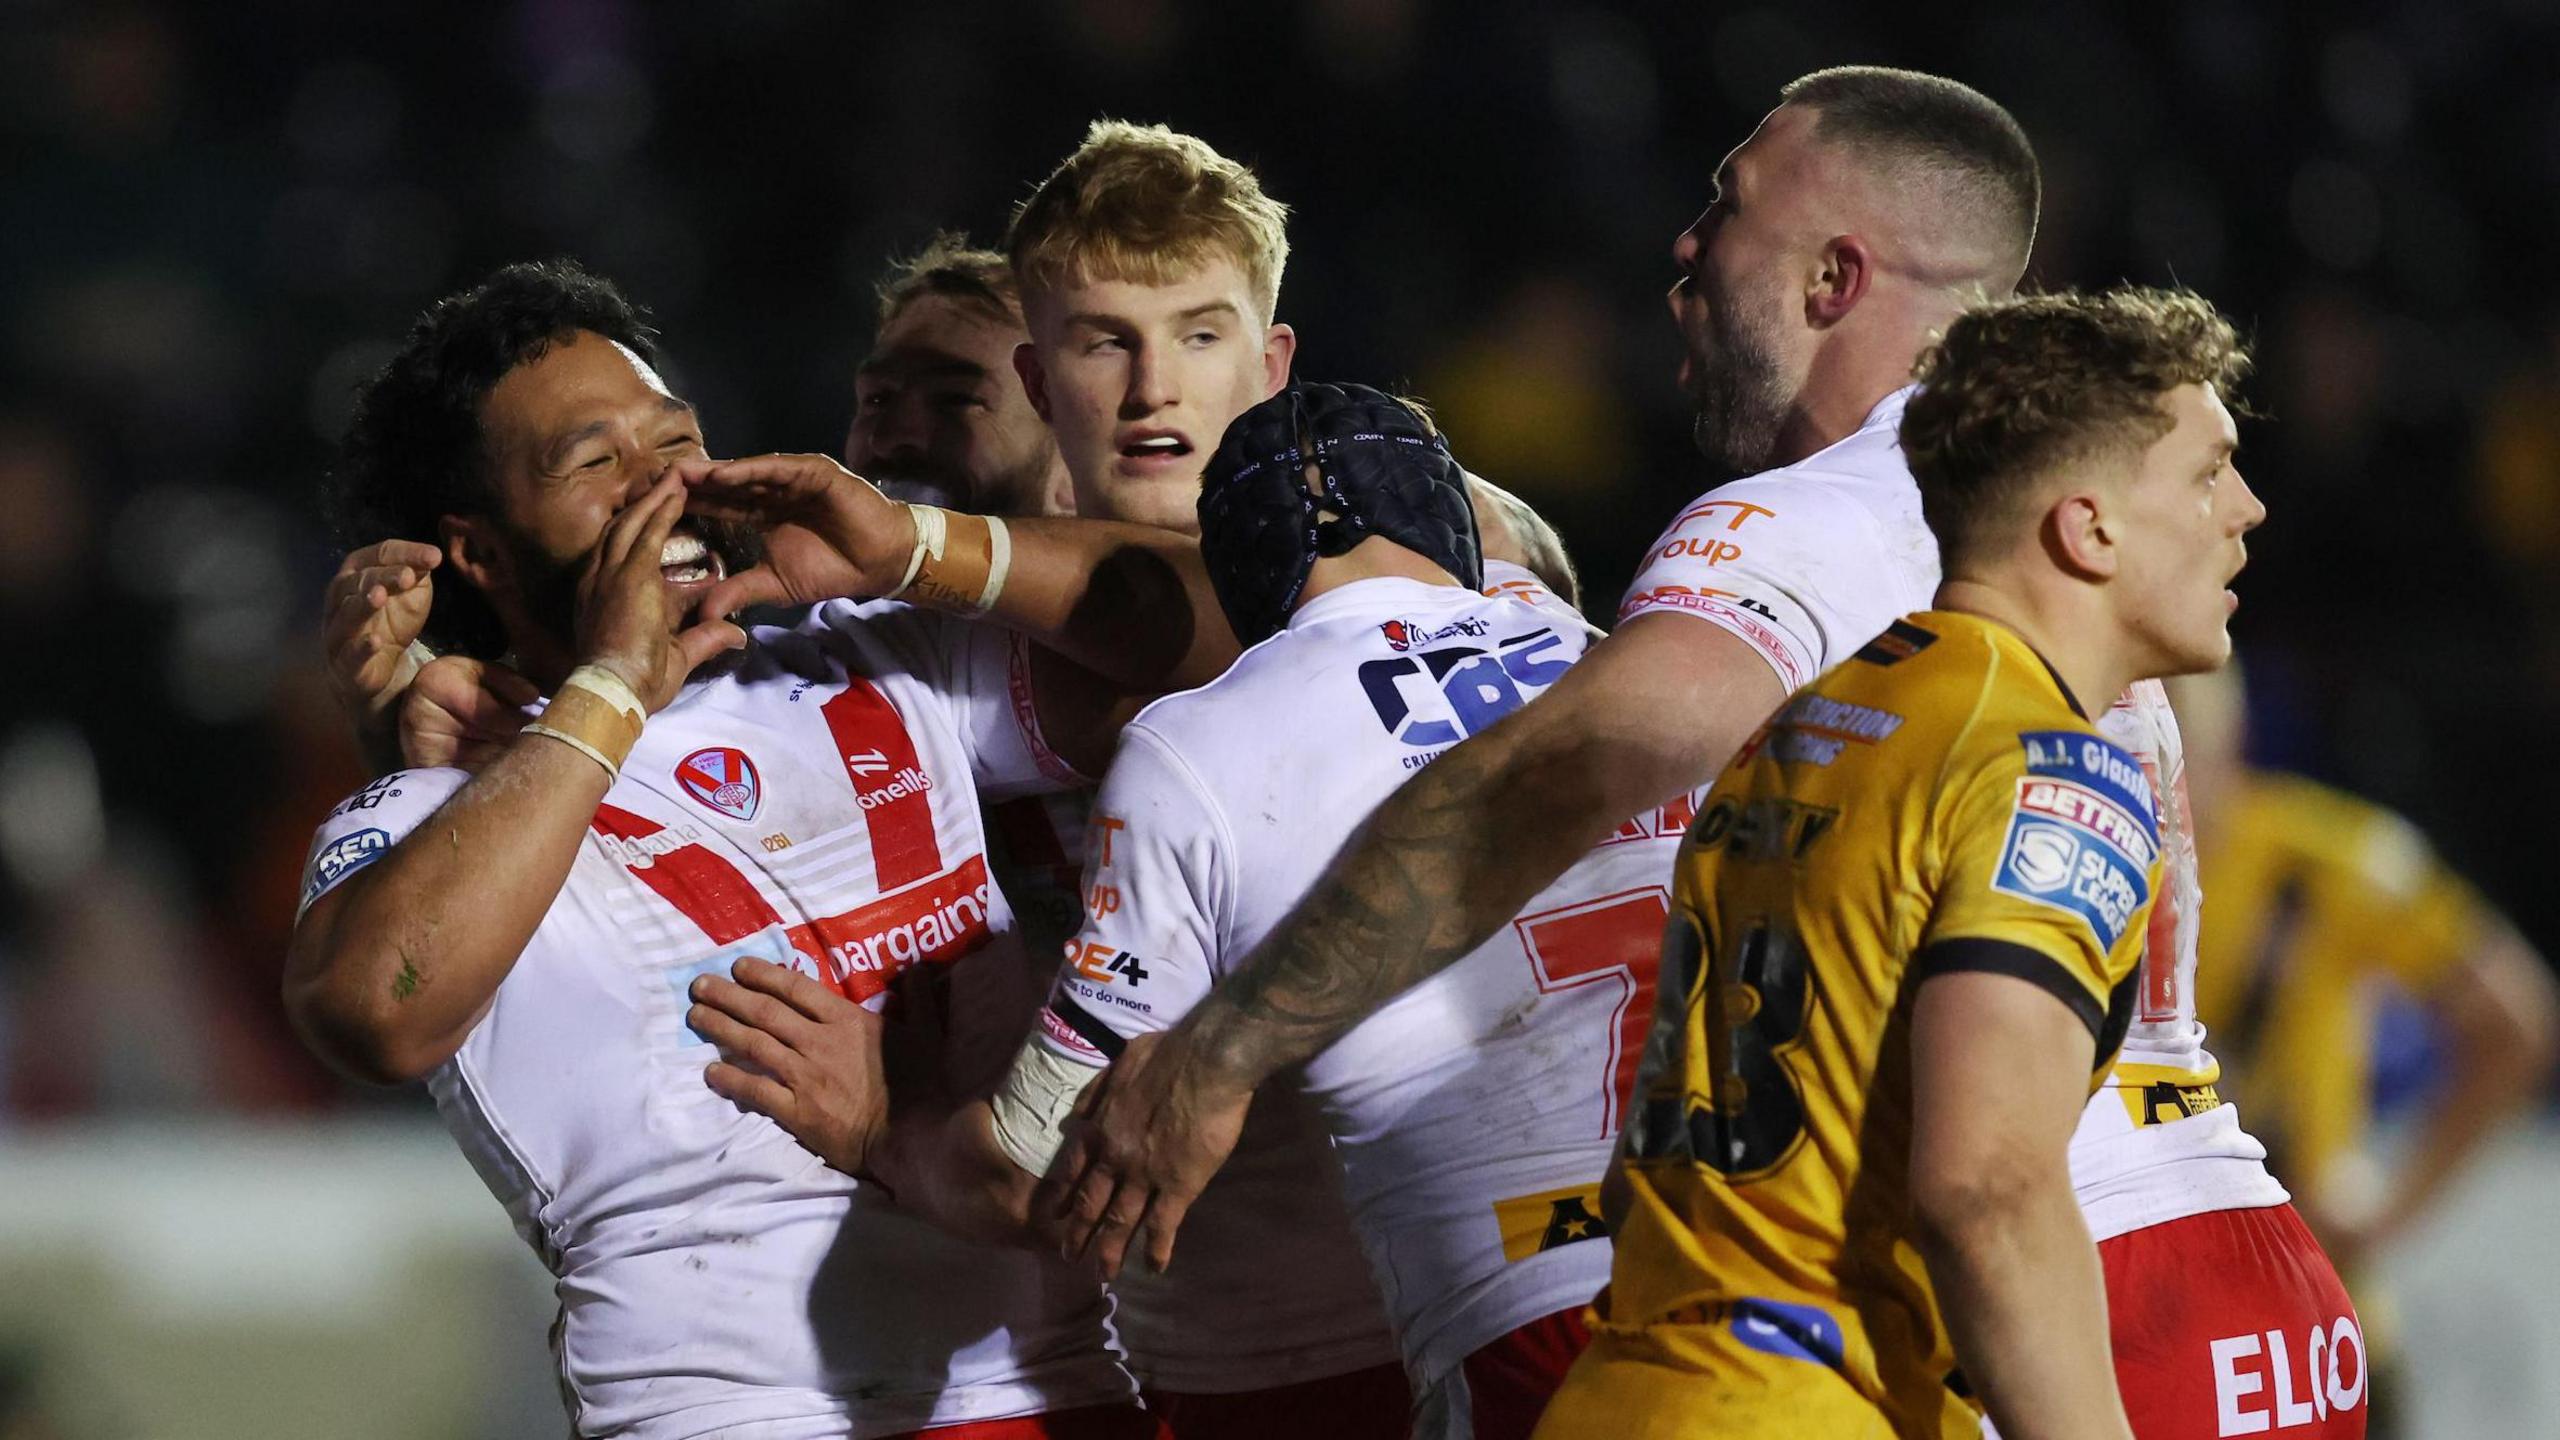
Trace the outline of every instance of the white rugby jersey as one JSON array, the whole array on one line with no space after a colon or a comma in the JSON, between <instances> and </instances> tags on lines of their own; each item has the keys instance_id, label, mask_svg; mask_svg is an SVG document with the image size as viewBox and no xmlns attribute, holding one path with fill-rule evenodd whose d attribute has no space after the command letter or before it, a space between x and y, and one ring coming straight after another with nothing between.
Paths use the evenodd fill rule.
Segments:
<instances>
[{"instance_id":1,"label":"white rugby jersey","mask_svg":"<svg viewBox=\"0 0 2560 1440\"><path fill-rule=\"evenodd\" d=\"M1837 663L1903 613L1930 608L1940 576L1936 545L1899 443L1899 424L1914 385L1883 398L1853 433L1802 461L1719 487L1685 509L1656 542L1620 609L1620 622L1660 610L1695 615L1736 635L1761 654L1791 692ZM2116 1071L2086 1107L2070 1155L2076 1193L2099 1239L2191 1214L2280 1203L2287 1195L2263 1167L2264 1148L2240 1128L2234 1108L2220 1104L2189 1116L2169 1090L2150 1108L2125 1098L2201 1075L2208 1084L2216 1068L2194 1018L2192 990L2200 892L2192 837L2180 821L2151 935L2141 1007ZM2162 800L2161 814L2184 816L2182 753L2163 689L2155 683L2136 687L2098 722L2103 732L2144 760Z\"/></svg>"},{"instance_id":2,"label":"white rugby jersey","mask_svg":"<svg viewBox=\"0 0 2560 1440\"><path fill-rule=\"evenodd\" d=\"M1347 1197L1414 1379L1429 1386L1482 1345L1531 1320L1587 1302L1606 1281L1611 1255L1595 1200L1649 1013L1672 861L1691 806L1643 815L1578 863L1487 944L1390 1004L1307 1065L1303 1083L1332 1133ZM1097 800L1087 919L1042 1030L1052 1052L1095 1066L1126 1037L1172 1026L1299 901L1356 826L1401 783L1444 751L1544 691L1584 652L1593 634L1569 608L1398 578L1370 578L1318 595L1208 687L1158 700L1133 721ZM1180 1238L1170 1275L1182 1277L1206 1193ZM1265 1257L1273 1268L1298 1264L1295 1253Z\"/></svg>"},{"instance_id":3,"label":"white rugby jersey","mask_svg":"<svg viewBox=\"0 0 2560 1440\"><path fill-rule=\"evenodd\" d=\"M2265 1147L2241 1128L2235 1107L2221 1103L2213 1085L2220 1073L2196 1014L2194 989L2203 898L2185 775L2182 737L2164 686L2157 679L2137 682L2096 720L2100 731L2140 760L2153 786L2166 862L2141 962L2134 1014L2111 1074L2085 1108L2069 1152L2075 1189L2094 1238L2101 1240L2193 1214L2285 1203L2290 1195L2265 1167Z\"/></svg>"},{"instance_id":4,"label":"white rugby jersey","mask_svg":"<svg viewBox=\"0 0 2560 1440\"><path fill-rule=\"evenodd\" d=\"M831 602L794 630L763 629L733 675L689 685L645 730L595 818L561 892L480 1022L429 1084L448 1128L556 1278L562 1313L553 1336L574 1424L582 1435L859 1437L1120 1400L1133 1388L1106 1347L1106 1303L1094 1281L1043 1255L960 1240L897 1208L879 1188L829 1169L770 1120L742 1112L703 1084L715 1051L684 1024L689 982L746 954L793 965L876 1009L889 978L916 961L950 962L1005 935L1012 917L987 873L978 801L1052 787L1059 772L1028 713L1018 642L1003 632L891 603ZM372 783L327 819L315 844L304 904L391 849L467 781L460 770L403 771Z\"/></svg>"}]
</instances>

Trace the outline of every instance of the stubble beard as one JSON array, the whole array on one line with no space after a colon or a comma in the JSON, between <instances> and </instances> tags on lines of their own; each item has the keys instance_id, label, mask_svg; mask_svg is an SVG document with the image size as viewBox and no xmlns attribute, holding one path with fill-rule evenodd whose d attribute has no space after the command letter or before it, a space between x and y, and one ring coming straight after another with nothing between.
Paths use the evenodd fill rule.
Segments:
<instances>
[{"instance_id":1,"label":"stubble beard","mask_svg":"<svg viewBox=\"0 0 2560 1440\"><path fill-rule=\"evenodd\" d=\"M1692 344L1690 358L1690 392L1694 403L1693 440L1716 485L1769 470L1791 402L1773 342L1775 326L1764 316L1745 313L1745 308L1731 293L1713 296L1708 313L1714 352L1704 355Z\"/></svg>"}]
</instances>

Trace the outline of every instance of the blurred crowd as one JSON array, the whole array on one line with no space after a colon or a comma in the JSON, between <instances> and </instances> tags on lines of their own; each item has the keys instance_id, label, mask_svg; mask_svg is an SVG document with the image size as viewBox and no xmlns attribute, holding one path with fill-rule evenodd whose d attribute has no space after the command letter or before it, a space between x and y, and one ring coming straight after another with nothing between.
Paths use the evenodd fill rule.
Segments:
<instances>
[{"instance_id":1,"label":"blurred crowd","mask_svg":"<svg viewBox=\"0 0 2560 1440\"><path fill-rule=\"evenodd\" d=\"M673 336L671 379L702 406L715 453L839 449L879 271L946 225L995 239L1013 202L1098 113L1176 123L1254 165L1293 214L1296 249L1279 315L1301 333L1300 373L1399 385L1432 401L1462 458L1556 520L1603 621L1645 543L1696 484L1662 305L1670 240L1704 203L1715 164L1794 75L1830 62L1879 61L1955 74L2007 103L2039 144L2049 195L2033 278L2047 286L2178 279L2253 326L2262 360L2240 462L2273 510L2240 587L2254 754L2400 810L2546 954L2560 950L2560 898L2541 876L2560 779L2539 741L2560 731L2560 303L2530 277L2560 189L2560 7L2549 0L2318 7L1982 5L1965 18L1862 0L1757 6L1323 0L1279 8L1098 0L860 8L797 0L682 7L599 0L424 6L7 3L0 19L0 638L18 680L0 693L0 1128L110 1113L281 1112L422 1102L346 1090L303 1057L277 1011L274 981L311 825L361 777L317 671L316 601L339 552L311 501L351 394L426 302L508 260L569 253L619 280Z\"/></svg>"}]
</instances>

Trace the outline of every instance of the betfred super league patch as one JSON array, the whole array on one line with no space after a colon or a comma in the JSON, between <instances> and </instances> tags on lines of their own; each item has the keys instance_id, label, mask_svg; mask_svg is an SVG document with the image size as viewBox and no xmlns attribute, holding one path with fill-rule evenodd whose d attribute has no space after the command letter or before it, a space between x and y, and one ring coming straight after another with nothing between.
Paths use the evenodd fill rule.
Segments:
<instances>
[{"instance_id":1,"label":"betfred super league patch","mask_svg":"<svg viewBox=\"0 0 2560 1440\"><path fill-rule=\"evenodd\" d=\"M2149 873L2160 849L2156 813L2143 768L2131 755L2097 736L2058 730L2021 735L2029 772L2018 780L2012 818L1992 884L1996 890L2081 917L2103 950L2113 950L2131 918L2149 898Z\"/></svg>"}]
</instances>

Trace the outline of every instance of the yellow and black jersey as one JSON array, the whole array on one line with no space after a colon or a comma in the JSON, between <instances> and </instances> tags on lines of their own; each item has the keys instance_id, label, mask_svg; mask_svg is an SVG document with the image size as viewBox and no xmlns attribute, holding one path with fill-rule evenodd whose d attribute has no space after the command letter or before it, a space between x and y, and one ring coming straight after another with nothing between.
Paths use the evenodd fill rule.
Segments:
<instances>
[{"instance_id":1,"label":"yellow and black jersey","mask_svg":"<svg viewBox=\"0 0 2560 1440\"><path fill-rule=\"evenodd\" d=\"M2475 946L2494 915L2473 889L2443 866L2414 826L2369 802L2294 776L2252 774L2222 804L2201 854L2205 887L2198 1006L2227 1072L2225 1083L2286 1180L2317 1196L2339 1161L2362 1150L2370 1120L2372 1047L2378 980L2424 996Z\"/></svg>"},{"instance_id":2,"label":"yellow and black jersey","mask_svg":"<svg viewBox=\"0 0 2560 1440\"><path fill-rule=\"evenodd\" d=\"M1643 1434L1973 1436L1978 1426L1907 1222L1911 1114L1907 1024L1915 986L1934 974L1987 969L2046 987L2086 1023L2098 1043L2093 1088L2122 1036L2160 859L2155 802L2139 762L2100 735L2050 668L2012 631L1974 616L1930 611L1902 621L1791 701L1719 779L1682 845L1656 1010L1622 1150L1633 1200L1618 1243L1595 1371L1621 1356L1692 1380L1657 1383L1684 1392L1697 1424Z\"/></svg>"}]
</instances>

